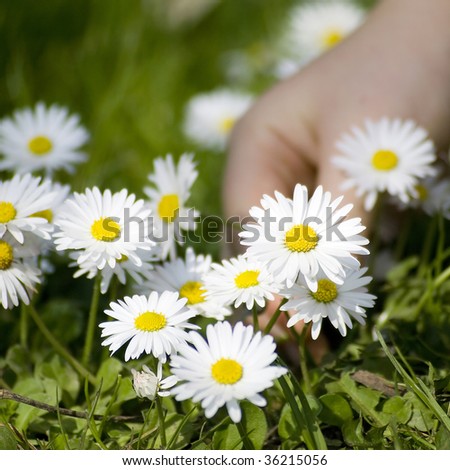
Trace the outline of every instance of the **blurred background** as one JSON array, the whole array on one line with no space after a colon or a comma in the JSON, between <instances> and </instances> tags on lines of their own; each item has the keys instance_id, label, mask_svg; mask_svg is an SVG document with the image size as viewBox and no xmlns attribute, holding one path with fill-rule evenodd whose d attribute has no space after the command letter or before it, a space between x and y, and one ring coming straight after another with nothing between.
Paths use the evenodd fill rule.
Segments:
<instances>
[{"instance_id":1,"label":"blurred background","mask_svg":"<svg viewBox=\"0 0 450 470\"><path fill-rule=\"evenodd\" d=\"M140 196L155 157L171 152L176 158L184 151L195 152L201 176L194 187L191 201L203 214L221 214L220 191L225 153L213 152L198 148L183 135L182 126L185 103L194 95L221 87L245 90L257 95L274 83L273 67L277 59L277 46L292 7L303 2L292 0L112 0L105 1L79 0L75 1L55 0L36 1L24 0L0 0L0 117L6 116L19 107L33 106L38 101L61 104L79 115L92 136L88 147L89 161L78 166L75 176L58 175L58 179L69 182L76 191L91 185L117 190L126 187ZM366 6L375 2L367 0L358 2Z\"/></svg>"}]
</instances>

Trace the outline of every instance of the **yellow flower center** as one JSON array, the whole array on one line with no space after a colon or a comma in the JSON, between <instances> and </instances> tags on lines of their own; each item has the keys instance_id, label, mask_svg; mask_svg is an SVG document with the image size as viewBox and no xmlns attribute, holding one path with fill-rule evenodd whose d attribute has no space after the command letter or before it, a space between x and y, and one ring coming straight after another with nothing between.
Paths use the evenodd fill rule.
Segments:
<instances>
[{"instance_id":1,"label":"yellow flower center","mask_svg":"<svg viewBox=\"0 0 450 470\"><path fill-rule=\"evenodd\" d=\"M45 210L39 211L31 215L31 217L40 217L45 219L50 223L52 222L53 218L53 212L51 209L47 209Z\"/></svg>"},{"instance_id":2,"label":"yellow flower center","mask_svg":"<svg viewBox=\"0 0 450 470\"><path fill-rule=\"evenodd\" d=\"M6 223L14 219L17 213L15 208L13 204L10 202L6 202L2 201L1 203L0 201L0 223Z\"/></svg>"},{"instance_id":3,"label":"yellow flower center","mask_svg":"<svg viewBox=\"0 0 450 470\"><path fill-rule=\"evenodd\" d=\"M232 359L221 358L221 359L214 363L211 368L211 372L212 376L218 383L226 385L231 385L237 382L242 378L243 374L243 369L241 365L236 361Z\"/></svg>"},{"instance_id":4,"label":"yellow flower center","mask_svg":"<svg viewBox=\"0 0 450 470\"><path fill-rule=\"evenodd\" d=\"M40 156L45 154L51 151L53 147L51 140L45 136L39 135L29 140L28 145L29 150L34 154Z\"/></svg>"},{"instance_id":5,"label":"yellow flower center","mask_svg":"<svg viewBox=\"0 0 450 470\"><path fill-rule=\"evenodd\" d=\"M91 227L91 233L93 237L97 240L105 242L112 242L116 240L120 237L121 233L121 229L119 224L110 217L102 217L94 222Z\"/></svg>"},{"instance_id":6,"label":"yellow flower center","mask_svg":"<svg viewBox=\"0 0 450 470\"><path fill-rule=\"evenodd\" d=\"M336 284L331 281L327 279L322 279L318 281L318 288L316 292L311 292L312 297L318 302L324 303L328 303L333 301L337 297L338 293L337 289Z\"/></svg>"},{"instance_id":7,"label":"yellow flower center","mask_svg":"<svg viewBox=\"0 0 450 470\"><path fill-rule=\"evenodd\" d=\"M426 187L422 185L419 184L415 186L415 189L417 193L417 199L423 202L423 201L427 200L428 196L428 191Z\"/></svg>"},{"instance_id":8,"label":"yellow flower center","mask_svg":"<svg viewBox=\"0 0 450 470\"><path fill-rule=\"evenodd\" d=\"M226 117L221 120L219 124L219 128L222 133L226 135L229 134L235 123L236 119L232 117Z\"/></svg>"},{"instance_id":9,"label":"yellow flower center","mask_svg":"<svg viewBox=\"0 0 450 470\"><path fill-rule=\"evenodd\" d=\"M158 205L158 213L160 217L164 222L168 223L172 223L176 217L176 213L179 209L179 198L177 194L167 194L162 197Z\"/></svg>"},{"instance_id":10,"label":"yellow flower center","mask_svg":"<svg viewBox=\"0 0 450 470\"><path fill-rule=\"evenodd\" d=\"M205 291L201 283L197 281L188 281L181 287L179 292L180 296L187 299L189 305L197 304L205 301L204 295Z\"/></svg>"},{"instance_id":11,"label":"yellow flower center","mask_svg":"<svg viewBox=\"0 0 450 470\"><path fill-rule=\"evenodd\" d=\"M11 265L13 261L13 250L11 245L6 242L2 240L0 240L0 270L8 270Z\"/></svg>"},{"instance_id":12,"label":"yellow flower center","mask_svg":"<svg viewBox=\"0 0 450 470\"><path fill-rule=\"evenodd\" d=\"M260 271L256 270L248 270L238 274L235 278L235 283L236 287L243 289L251 287L256 286L259 284L258 277L260 273Z\"/></svg>"},{"instance_id":13,"label":"yellow flower center","mask_svg":"<svg viewBox=\"0 0 450 470\"><path fill-rule=\"evenodd\" d=\"M146 311L135 318L135 325L136 329L146 332L153 332L158 331L162 329L166 326L167 322L166 318L163 314L159 313Z\"/></svg>"},{"instance_id":14,"label":"yellow flower center","mask_svg":"<svg viewBox=\"0 0 450 470\"><path fill-rule=\"evenodd\" d=\"M319 236L317 234L314 229L313 229L307 225L303 225L299 224L294 226L286 232L285 237L285 245L290 251L295 252L308 252L314 249L317 245L319 240Z\"/></svg>"},{"instance_id":15,"label":"yellow flower center","mask_svg":"<svg viewBox=\"0 0 450 470\"><path fill-rule=\"evenodd\" d=\"M340 31L336 29L330 29L326 31L325 31L323 35L322 36L322 44L324 48L325 49L331 49L344 39L344 34Z\"/></svg>"},{"instance_id":16,"label":"yellow flower center","mask_svg":"<svg viewBox=\"0 0 450 470\"><path fill-rule=\"evenodd\" d=\"M382 171L387 171L391 170L396 167L397 167L398 163L398 156L393 152L389 150L379 150L373 155L372 160L372 164L375 169Z\"/></svg>"}]
</instances>

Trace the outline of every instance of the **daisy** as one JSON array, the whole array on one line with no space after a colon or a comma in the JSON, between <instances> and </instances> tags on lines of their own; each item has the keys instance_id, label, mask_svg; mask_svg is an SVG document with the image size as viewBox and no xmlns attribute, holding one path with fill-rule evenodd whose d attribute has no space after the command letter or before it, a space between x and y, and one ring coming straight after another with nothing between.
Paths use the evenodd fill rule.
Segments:
<instances>
[{"instance_id":1,"label":"daisy","mask_svg":"<svg viewBox=\"0 0 450 470\"><path fill-rule=\"evenodd\" d=\"M245 304L247 309L252 309L255 303L261 307L265 306L266 300L274 300L274 293L278 292L280 286L274 283L272 276L261 262L250 260L241 255L236 258L232 258L229 260L223 260L221 264L214 263L212 266L212 272L205 276L205 286L208 292L207 297L217 300L224 304L229 304L234 303L234 307L238 308L241 304Z\"/></svg>"},{"instance_id":2,"label":"daisy","mask_svg":"<svg viewBox=\"0 0 450 470\"><path fill-rule=\"evenodd\" d=\"M387 191L390 195L397 197L405 204L411 199L411 195L415 193L415 188L419 183L419 179L428 176L433 176L436 172L432 165L436 159L434 146L426 131L418 126L411 120L403 121L399 119L392 119L384 118L379 121L366 120L364 129L353 127L352 133L344 134L336 145L341 154L334 158L334 163L346 173L348 179L342 189L355 188L358 197L365 197L365 209L370 210L374 207L378 193Z\"/></svg>"},{"instance_id":3,"label":"daisy","mask_svg":"<svg viewBox=\"0 0 450 470\"><path fill-rule=\"evenodd\" d=\"M107 292L113 277L116 277L121 284L125 285L129 276L139 285L143 284L149 277L153 268L153 264L157 259L156 255L151 251L144 250L138 247L135 253L142 263L137 265L125 255L117 260L113 268L107 263L103 269L99 270L96 262L88 259L78 264L79 252L70 253L70 257L76 261L70 264L71 268L77 266L80 268L74 273L74 279L85 275L89 279L93 279L100 272L101 276L100 291L103 295Z\"/></svg>"},{"instance_id":4,"label":"daisy","mask_svg":"<svg viewBox=\"0 0 450 470\"><path fill-rule=\"evenodd\" d=\"M212 418L220 408L225 405L231 418L235 422L239 422L241 418L240 400L247 399L254 404L261 407L266 405L266 400L260 393L273 385L274 381L288 371L284 368L272 365L277 357L275 350L276 346L272 336L262 336L260 332L253 335L253 326L245 326L240 322L233 327L226 321L207 326L206 335L207 341L197 333L191 332L190 339L194 347L184 343L179 349L178 354L171 357L171 371L181 383L171 390L171 394L178 401L192 399L194 403L200 402L205 411L205 417Z\"/></svg>"},{"instance_id":5,"label":"daisy","mask_svg":"<svg viewBox=\"0 0 450 470\"><path fill-rule=\"evenodd\" d=\"M443 218L450 219L450 179L446 176L442 177L438 175L432 177L428 177L424 179L415 186L409 202L405 204L398 200L395 200L397 206L401 209L409 207L416 209L422 209L427 215L432 216L439 213L443 215Z\"/></svg>"},{"instance_id":6,"label":"daisy","mask_svg":"<svg viewBox=\"0 0 450 470\"><path fill-rule=\"evenodd\" d=\"M198 175L192 154L183 154L176 165L170 154L163 158L157 158L154 162L154 172L147 177L153 185L144 189L145 194L149 197L152 210L153 222L153 240L158 241L161 249L161 257L165 260L170 253L172 259L176 258L176 242L183 243L183 238L179 230L192 230L195 226L195 219L198 215L194 209L186 209L185 205L190 195L190 189Z\"/></svg>"},{"instance_id":7,"label":"daisy","mask_svg":"<svg viewBox=\"0 0 450 470\"><path fill-rule=\"evenodd\" d=\"M134 194L128 194L126 188L114 194L109 190L102 192L95 186L93 189L87 189L84 194L77 193L65 203L59 217L55 222L59 230L54 236L57 250L77 250L79 255L77 261L80 266L88 260L96 263L97 268L101 270L107 265L114 269L117 262L126 258L138 266L142 266L142 261L137 253L137 249L150 250L155 244L148 237L148 220L152 211L145 206L143 200L137 200Z\"/></svg>"},{"instance_id":8,"label":"daisy","mask_svg":"<svg viewBox=\"0 0 450 470\"><path fill-rule=\"evenodd\" d=\"M205 288L203 280L204 276L210 272L212 260L210 255L196 255L191 247L187 247L185 260L178 258L173 261L164 263L162 266L155 266L154 272L149 274L148 279L138 288L139 292L144 293L155 291L161 293L165 291L171 291L179 293L180 298L184 298L188 301L186 305L198 315L219 320L223 319L231 314L231 310L227 307L225 303L219 302L213 297L209 299L207 289Z\"/></svg>"},{"instance_id":9,"label":"daisy","mask_svg":"<svg viewBox=\"0 0 450 470\"><path fill-rule=\"evenodd\" d=\"M63 205L67 200L70 196L71 189L69 185L63 185L57 182L53 182L47 178L44 182L47 188L47 192L54 194L50 205L45 209L32 215L35 217L41 217L45 219L50 223L53 223L54 219L58 217L60 211Z\"/></svg>"},{"instance_id":10,"label":"daisy","mask_svg":"<svg viewBox=\"0 0 450 470\"><path fill-rule=\"evenodd\" d=\"M40 271L35 265L35 253L28 247L18 244L16 240L10 236L6 235L0 242L0 286L1 304L5 309L12 308L19 305L20 300L28 306L32 293L36 292L36 285L40 284Z\"/></svg>"},{"instance_id":11,"label":"daisy","mask_svg":"<svg viewBox=\"0 0 450 470\"><path fill-rule=\"evenodd\" d=\"M162 363L158 361L157 374L152 371L145 365L143 365L143 369L140 373L134 369L131 369L133 380L133 387L136 393L139 398L146 398L152 401L158 396L161 397L166 397L170 395L169 389L173 387L177 382L177 378L173 375L162 379Z\"/></svg>"},{"instance_id":12,"label":"daisy","mask_svg":"<svg viewBox=\"0 0 450 470\"><path fill-rule=\"evenodd\" d=\"M104 311L107 315L115 319L115 321L108 321L98 325L103 329L101 337L109 337L102 342L102 346L109 346L112 355L122 346L129 341L125 354L125 361L139 358L144 352L152 355L162 362L166 361L168 355L172 354L183 344L190 339L185 329L197 329L197 326L186 321L195 316L195 312L185 307L185 300L179 298L177 293L165 292L160 295L156 292L152 292L148 297L141 295L134 295L110 304L110 309Z\"/></svg>"},{"instance_id":13,"label":"daisy","mask_svg":"<svg viewBox=\"0 0 450 470\"><path fill-rule=\"evenodd\" d=\"M309 201L307 187L297 183L292 201L276 191L274 199L265 194L261 201L261 207L253 207L249 213L257 223L244 225L244 231L240 233L241 244L248 246L247 256L267 265L267 269L274 277L277 282L287 282L288 287L294 283L300 273L304 275L308 286L315 292L318 287L317 276L321 268L329 279L338 284L343 284L345 276L345 267L359 267L359 263L353 255L365 255L370 252L361 245L366 245L369 241L359 234L366 228L361 225L359 218L344 219L352 208L351 204L338 208L343 196L332 201L330 192L324 192L321 186L317 188Z\"/></svg>"},{"instance_id":14,"label":"daisy","mask_svg":"<svg viewBox=\"0 0 450 470\"><path fill-rule=\"evenodd\" d=\"M62 168L69 172L73 171L73 164L85 161L86 155L78 150L88 141L88 132L80 124L79 116L70 115L67 109L56 105L51 106L47 108L43 103L38 103L34 110L29 108L17 111L13 114L12 118L6 118L0 122L0 151L4 156L4 160L0 164L0 170L8 169L19 173L23 173L43 170L49 173Z\"/></svg>"},{"instance_id":15,"label":"daisy","mask_svg":"<svg viewBox=\"0 0 450 470\"><path fill-rule=\"evenodd\" d=\"M298 6L293 9L291 13L285 41L291 55L304 61L308 61L318 56L334 47L361 25L365 16L364 12L357 6L347 1L337 0L317 1Z\"/></svg>"},{"instance_id":16,"label":"daisy","mask_svg":"<svg viewBox=\"0 0 450 470\"><path fill-rule=\"evenodd\" d=\"M30 173L23 175L16 175L10 180L0 182L0 238L4 236L7 231L20 243L23 243L25 233L32 233L37 236L46 239L51 239L50 234L53 230L53 226L48 221L43 214L54 202L58 195L52 190L50 181L45 181L41 183L41 178L32 177Z\"/></svg>"},{"instance_id":17,"label":"daisy","mask_svg":"<svg viewBox=\"0 0 450 470\"><path fill-rule=\"evenodd\" d=\"M245 113L252 103L252 97L243 93L225 89L221 89L208 93L200 94L193 97L188 103L186 107L184 129L185 134L193 141L206 148L214 150L223 150L226 146L229 135L236 121Z\"/></svg>"},{"instance_id":18,"label":"daisy","mask_svg":"<svg viewBox=\"0 0 450 470\"><path fill-rule=\"evenodd\" d=\"M307 323L312 322L312 329L311 334L313 339L317 339L320 333L323 319L328 318L332 325L340 332L342 336L346 336L347 328L352 328L352 318L361 324L365 324L365 308L370 308L374 306L375 296L368 293L366 286L371 282L372 278L363 274L367 273L367 268L352 270L346 270L346 275L343 284L339 285L329 280L322 274L319 279L317 291L311 291L307 285L301 278L290 288L284 290L282 294L289 299L280 309L284 311L294 310L295 314L289 320L287 326L291 327L301 320Z\"/></svg>"}]
</instances>

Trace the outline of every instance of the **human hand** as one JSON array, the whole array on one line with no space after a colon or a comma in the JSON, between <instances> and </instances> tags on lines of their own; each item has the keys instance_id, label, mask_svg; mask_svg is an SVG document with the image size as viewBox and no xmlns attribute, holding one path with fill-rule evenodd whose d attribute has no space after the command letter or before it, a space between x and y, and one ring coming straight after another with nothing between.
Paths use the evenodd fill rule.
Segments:
<instances>
[{"instance_id":1,"label":"human hand","mask_svg":"<svg viewBox=\"0 0 450 470\"><path fill-rule=\"evenodd\" d=\"M366 118L377 120L384 116L392 118L412 119L427 130L439 149L449 144L450 102L450 31L447 26L450 16L450 3L446 0L385 0L372 13L365 24L348 39L289 79L280 83L264 95L236 125L231 136L224 186L224 207L226 215L246 217L251 206L258 205L263 194L273 195L275 189L290 197L296 183L300 182L308 186L311 193L319 184L332 193L333 199L344 193L344 202L354 204L351 217L361 217L365 225L370 225L370 215L364 211L362 198L356 198L352 191L342 192L341 186L346 177L332 164L332 156L336 153L335 143L341 135L355 125L360 126ZM265 324L273 309L270 305L260 321Z\"/></svg>"},{"instance_id":2,"label":"human hand","mask_svg":"<svg viewBox=\"0 0 450 470\"><path fill-rule=\"evenodd\" d=\"M332 163L331 158L336 152L334 142L354 125L361 125L366 118L378 119L384 116L412 119L427 130L438 147L448 145L450 114L450 31L447 24L450 19L450 3L446 0L385 0L374 11L360 30L329 52L289 79L280 83L259 99L246 115L238 122L232 133L224 185L224 208L227 216L246 216L251 206L258 205L262 194L272 195L275 189L289 197L295 184L301 182L312 190L321 183L335 198L343 193L340 187L345 177ZM346 192L344 202L355 204L351 215L361 217L367 225L371 218L363 209L362 201L351 192Z\"/></svg>"}]
</instances>

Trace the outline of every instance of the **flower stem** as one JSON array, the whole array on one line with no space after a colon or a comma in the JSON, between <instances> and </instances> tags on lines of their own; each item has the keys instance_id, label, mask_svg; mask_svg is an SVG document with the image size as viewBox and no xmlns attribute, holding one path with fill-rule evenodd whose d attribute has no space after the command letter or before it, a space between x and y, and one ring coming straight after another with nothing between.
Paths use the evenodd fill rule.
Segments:
<instances>
[{"instance_id":1,"label":"flower stem","mask_svg":"<svg viewBox=\"0 0 450 470\"><path fill-rule=\"evenodd\" d=\"M281 308L287 301L287 299L283 298L279 305L277 309L271 318L269 322L264 330L264 334L270 334L271 331L276 322L281 314L282 313Z\"/></svg>"},{"instance_id":2,"label":"flower stem","mask_svg":"<svg viewBox=\"0 0 450 470\"><path fill-rule=\"evenodd\" d=\"M306 344L308 333L308 327L305 323L302 330L300 335L299 348L299 362L302 375L305 384L306 392L311 394L312 389L307 362L307 351Z\"/></svg>"},{"instance_id":3,"label":"flower stem","mask_svg":"<svg viewBox=\"0 0 450 470\"><path fill-rule=\"evenodd\" d=\"M259 323L258 315L257 306L255 303L252 310L253 320L253 324L255 333L256 332L260 330Z\"/></svg>"},{"instance_id":4,"label":"flower stem","mask_svg":"<svg viewBox=\"0 0 450 470\"><path fill-rule=\"evenodd\" d=\"M97 319L97 313L100 294L101 273L98 273L94 283L92 298L89 313L88 323L85 342L83 351L82 362L83 366L86 367L88 366L91 354L93 342Z\"/></svg>"},{"instance_id":5,"label":"flower stem","mask_svg":"<svg viewBox=\"0 0 450 470\"><path fill-rule=\"evenodd\" d=\"M27 306L23 303L21 304L20 317L20 343L23 348L27 348L28 338L28 321Z\"/></svg>"},{"instance_id":6,"label":"flower stem","mask_svg":"<svg viewBox=\"0 0 450 470\"><path fill-rule=\"evenodd\" d=\"M162 401L160 397L156 397L156 402L158 415L159 425L159 433L162 447L165 448L167 447L165 423L164 411L162 405Z\"/></svg>"},{"instance_id":7,"label":"flower stem","mask_svg":"<svg viewBox=\"0 0 450 470\"><path fill-rule=\"evenodd\" d=\"M35 323L38 328L57 353L68 362L79 375L83 377L88 379L89 382L95 385L97 381L95 377L66 350L53 335L48 329L35 309L33 305L28 305L28 313Z\"/></svg>"}]
</instances>

